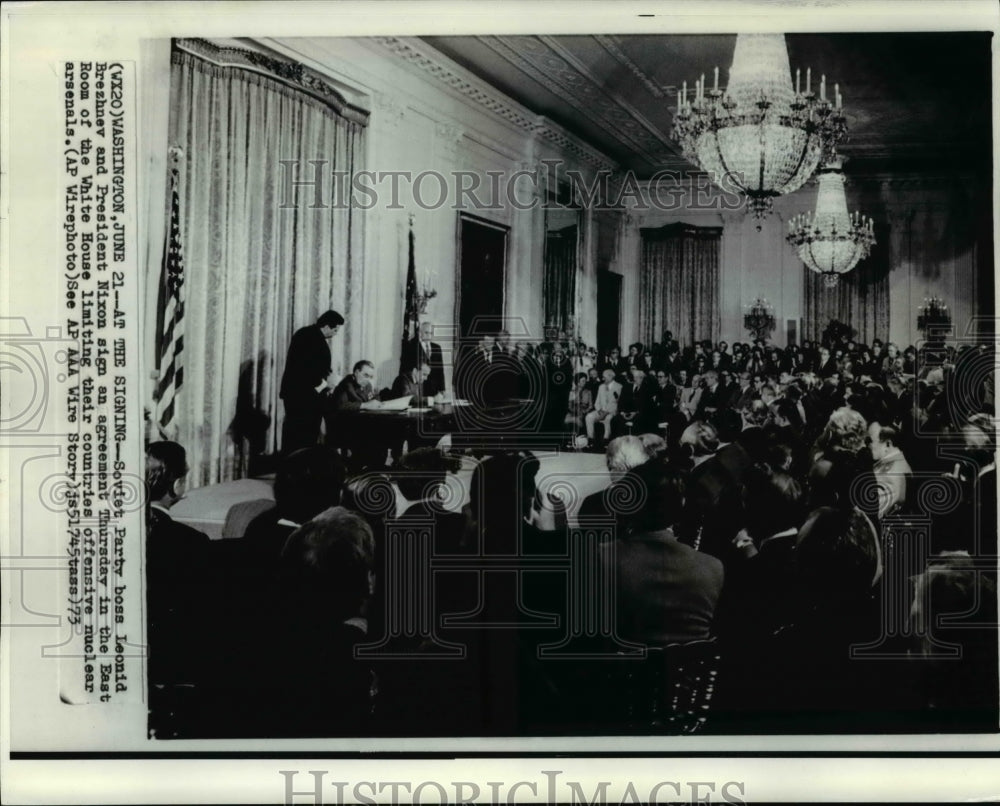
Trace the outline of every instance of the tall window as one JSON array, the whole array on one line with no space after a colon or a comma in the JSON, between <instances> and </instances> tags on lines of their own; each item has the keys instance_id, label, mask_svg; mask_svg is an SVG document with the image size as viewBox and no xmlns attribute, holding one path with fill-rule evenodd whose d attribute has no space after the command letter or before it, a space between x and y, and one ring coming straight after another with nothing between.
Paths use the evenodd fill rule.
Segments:
<instances>
[{"instance_id":1,"label":"tall window","mask_svg":"<svg viewBox=\"0 0 1000 806\"><path fill-rule=\"evenodd\" d=\"M663 330L669 329L682 345L706 339L718 341L720 328L720 258L722 229L718 227L698 227L681 223L655 228L641 228L641 259L639 307L639 334L645 344L661 339Z\"/></svg>"},{"instance_id":2,"label":"tall window","mask_svg":"<svg viewBox=\"0 0 1000 806\"><path fill-rule=\"evenodd\" d=\"M333 171L353 172L361 159L367 114L348 105L318 78L297 65L277 62L261 55L190 40L175 42L171 70L170 145L180 148L179 203L184 265L184 384L177 394L176 439L187 446L193 486L244 476L250 454L275 452L283 414L277 392L291 333L333 307L350 319L361 303L362 236L359 212L337 204L331 177ZM351 326L332 342L334 365L345 366L351 353ZM319 188L292 184L322 178ZM321 193L320 206L311 207Z\"/></svg>"}]
</instances>

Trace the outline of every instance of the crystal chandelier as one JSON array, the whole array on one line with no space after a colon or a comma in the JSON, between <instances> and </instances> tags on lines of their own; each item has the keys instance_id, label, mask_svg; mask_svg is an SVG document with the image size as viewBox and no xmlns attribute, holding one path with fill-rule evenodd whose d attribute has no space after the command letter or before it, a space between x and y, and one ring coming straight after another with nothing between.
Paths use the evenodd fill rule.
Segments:
<instances>
[{"instance_id":1,"label":"crystal chandelier","mask_svg":"<svg viewBox=\"0 0 1000 806\"><path fill-rule=\"evenodd\" d=\"M862 259L868 256L871 246L875 243L872 219L856 212L852 215L848 214L841 161L835 159L823 167L818 178L819 184L815 212L795 216L789 223L788 242L795 246L802 261L812 270L823 275L825 285L829 288L837 285L841 274L848 272Z\"/></svg>"},{"instance_id":2,"label":"crystal chandelier","mask_svg":"<svg viewBox=\"0 0 1000 806\"><path fill-rule=\"evenodd\" d=\"M827 100L825 75L821 78L818 97L812 90L810 69L806 71L804 89L797 69L793 88L784 34L738 34L726 91L719 91L719 69L715 67L713 89L707 90L704 75L695 83L694 98L689 102L686 81L679 95L672 136L681 144L685 157L703 168L717 185L732 190L732 182L748 198L749 207L759 222L771 211L773 198L790 193L803 185L847 131L839 87L835 83L832 102Z\"/></svg>"}]
</instances>

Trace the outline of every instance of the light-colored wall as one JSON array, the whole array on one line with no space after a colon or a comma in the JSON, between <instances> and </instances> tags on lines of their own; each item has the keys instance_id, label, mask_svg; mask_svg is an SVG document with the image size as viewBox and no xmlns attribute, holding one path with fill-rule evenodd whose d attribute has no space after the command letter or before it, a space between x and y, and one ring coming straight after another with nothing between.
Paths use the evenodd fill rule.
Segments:
<instances>
[{"instance_id":1,"label":"light-colored wall","mask_svg":"<svg viewBox=\"0 0 1000 806\"><path fill-rule=\"evenodd\" d=\"M940 296L952 310L958 336L964 335L968 323L992 310L993 301L975 267L988 245L982 235L989 222L981 222L980 208L988 202L987 191L973 178L923 176L869 177L851 178L848 170L847 198L849 210L859 209L874 219L876 237L888 245L890 301L890 332L880 335L903 345L914 343L921 337L916 328L917 309L925 296ZM720 337L730 342L749 338L742 324L744 308L759 296L774 305L778 326L773 337L776 343L785 345L785 320L803 317L803 264L785 238L789 219L815 205L815 184L810 184L793 195L776 200L773 213L756 229L757 222L742 210L727 210L693 202L690 188L674 210L657 209L646 194L647 209L633 208L625 219L622 234L623 314L621 340L624 344L639 338L636 300L639 294L640 228L683 222L699 226L722 226L720 305L721 320Z\"/></svg>"},{"instance_id":2,"label":"light-colored wall","mask_svg":"<svg viewBox=\"0 0 1000 806\"><path fill-rule=\"evenodd\" d=\"M578 169L589 182L597 169L614 167L606 157L543 118L529 112L417 40L407 39L305 39L261 40L258 44L301 62L336 81L358 103L371 111L364 168L381 171L435 172L449 177L446 202L430 210L418 204L406 182L400 182L399 209L389 209L382 201L366 213L364 311L346 326L359 328L361 349L377 364L379 385L391 383L397 369L404 299L409 218L412 214L418 284L426 278L438 293L428 306L427 316L435 325L435 339L445 344L452 336L457 315L456 292L458 213L454 171L466 171L482 180L478 197L489 199L489 171L502 172L504 180L518 170L533 170L542 159L561 159L563 169ZM501 195L494 209L468 209L473 214L510 228L506 263L505 316L515 318L510 329L541 340L543 255L546 220L541 193L533 199L533 183L521 178L512 204L501 181ZM595 241L589 213L580 214L580 262L577 286L579 331L591 344L596 336L596 299ZM439 183L428 178L423 186L425 201L439 196ZM378 187L388 191L388 180Z\"/></svg>"}]
</instances>

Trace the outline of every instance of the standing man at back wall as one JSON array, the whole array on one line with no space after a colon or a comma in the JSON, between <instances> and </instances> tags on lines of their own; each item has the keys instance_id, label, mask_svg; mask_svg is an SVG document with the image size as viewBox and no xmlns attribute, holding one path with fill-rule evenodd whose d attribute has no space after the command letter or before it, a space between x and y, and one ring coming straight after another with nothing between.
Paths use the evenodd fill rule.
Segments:
<instances>
[{"instance_id":1,"label":"standing man at back wall","mask_svg":"<svg viewBox=\"0 0 1000 806\"><path fill-rule=\"evenodd\" d=\"M428 397L442 393L445 388L445 380L443 364L442 350L439 344L431 341L431 337L433 330L433 324L426 320L421 322L418 338L413 340L407 345L408 349L401 370L401 374L415 367L425 363L429 368L429 374L424 384L424 394Z\"/></svg>"},{"instance_id":2,"label":"standing man at back wall","mask_svg":"<svg viewBox=\"0 0 1000 806\"><path fill-rule=\"evenodd\" d=\"M282 431L281 450L286 455L297 449L317 445L324 406L323 401L337 381L332 376L332 363L329 342L344 323L344 317L335 310L329 310L318 318L316 324L304 327L295 332L290 342L280 389L280 397L284 401L285 415Z\"/></svg>"}]
</instances>

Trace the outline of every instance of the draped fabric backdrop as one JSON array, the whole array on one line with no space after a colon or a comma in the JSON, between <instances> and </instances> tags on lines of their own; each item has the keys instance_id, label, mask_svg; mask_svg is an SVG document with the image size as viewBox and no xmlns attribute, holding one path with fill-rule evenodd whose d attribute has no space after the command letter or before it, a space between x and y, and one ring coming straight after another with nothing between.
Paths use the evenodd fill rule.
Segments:
<instances>
[{"instance_id":1,"label":"draped fabric backdrop","mask_svg":"<svg viewBox=\"0 0 1000 806\"><path fill-rule=\"evenodd\" d=\"M578 228L575 224L564 228L546 233L545 254L545 267L543 283L544 317L545 325L564 330L575 315Z\"/></svg>"},{"instance_id":2,"label":"draped fabric backdrop","mask_svg":"<svg viewBox=\"0 0 1000 806\"><path fill-rule=\"evenodd\" d=\"M720 260L722 227L698 227L681 223L655 228L641 228L641 258L639 312L639 336L645 345L660 340L665 329L669 329L682 346L706 339L718 342L720 330Z\"/></svg>"},{"instance_id":3,"label":"draped fabric backdrop","mask_svg":"<svg viewBox=\"0 0 1000 806\"><path fill-rule=\"evenodd\" d=\"M334 200L330 171L354 171L363 157L364 118L351 109L346 115L324 102L284 83L238 67L217 65L177 49L172 55L170 143L184 149L180 203L185 264L185 381L178 399L178 441L188 449L191 487L245 476L250 454L275 452L284 411L277 394L289 340L294 330L314 322L321 312L333 307L345 315L348 324L332 342L334 369L347 366L361 298L362 236L359 212L329 206ZM291 180L312 180L315 174L325 177L322 209L310 209L315 190L307 186L295 195ZM280 160L295 160L299 171L293 174ZM322 161L314 175L313 160Z\"/></svg>"},{"instance_id":4,"label":"draped fabric backdrop","mask_svg":"<svg viewBox=\"0 0 1000 806\"><path fill-rule=\"evenodd\" d=\"M851 271L841 276L835 288L825 288L822 276L804 266L802 340L819 341L824 330L833 318L856 329L856 339L869 345L876 337L886 342L889 337L890 299L888 250L885 245L876 244L868 258L862 261Z\"/></svg>"}]
</instances>

